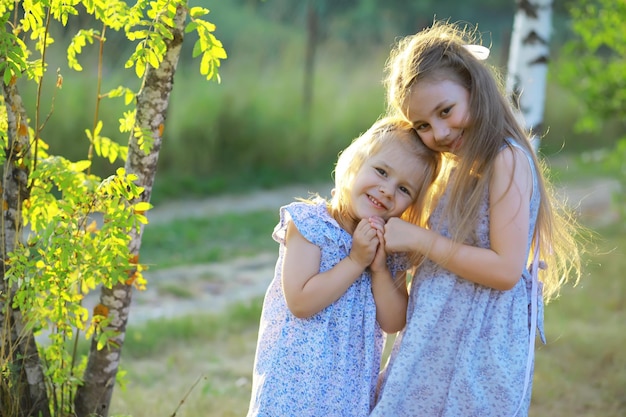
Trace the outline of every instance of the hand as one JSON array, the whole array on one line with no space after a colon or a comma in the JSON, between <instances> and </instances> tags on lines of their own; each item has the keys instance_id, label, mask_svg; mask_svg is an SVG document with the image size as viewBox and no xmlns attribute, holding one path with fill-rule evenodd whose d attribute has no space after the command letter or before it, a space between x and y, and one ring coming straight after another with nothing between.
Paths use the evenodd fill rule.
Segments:
<instances>
[{"instance_id":1,"label":"hand","mask_svg":"<svg viewBox=\"0 0 626 417\"><path fill-rule=\"evenodd\" d=\"M387 253L385 249L384 230L385 222L382 218L378 217L371 217L368 219L370 224L376 231L379 242L374 258L370 266L371 272L387 271L388 268L387 263Z\"/></svg>"},{"instance_id":2,"label":"hand","mask_svg":"<svg viewBox=\"0 0 626 417\"><path fill-rule=\"evenodd\" d=\"M349 258L359 265L364 269L370 266L375 257L379 241L377 230L373 227L367 219L362 219L357 225L353 234L353 240Z\"/></svg>"},{"instance_id":3,"label":"hand","mask_svg":"<svg viewBox=\"0 0 626 417\"><path fill-rule=\"evenodd\" d=\"M402 252L408 252L415 251L416 248L412 240L412 231L422 229L413 224L407 222L399 218L394 217L389 219L384 226L384 235L385 249L387 253Z\"/></svg>"}]
</instances>

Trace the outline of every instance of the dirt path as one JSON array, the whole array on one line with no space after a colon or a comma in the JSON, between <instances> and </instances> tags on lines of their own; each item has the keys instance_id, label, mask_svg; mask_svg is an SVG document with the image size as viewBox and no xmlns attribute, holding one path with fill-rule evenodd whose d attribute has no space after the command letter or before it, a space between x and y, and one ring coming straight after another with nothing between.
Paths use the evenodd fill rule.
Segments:
<instances>
[{"instance_id":1,"label":"dirt path","mask_svg":"<svg viewBox=\"0 0 626 417\"><path fill-rule=\"evenodd\" d=\"M262 253L250 258L236 259L228 262L183 266L167 269L147 271L148 290L135 292L129 321L131 325L154 319L174 317L202 312L219 312L232 303L245 301L262 295L273 276L277 253ZM293 201L295 197L307 197L311 193L318 193L325 197L329 195L330 183L304 186L292 186L275 190L258 191L244 195L236 195L213 197L202 200L180 201L163 204L152 209L149 213L148 218L152 224L168 222L177 218L211 216L217 215L227 212L241 212L265 209L277 209L282 205ZM618 188L618 181L601 179L562 189L570 204L577 208L586 223L596 226L606 225L617 220L617 213L611 206L612 195ZM186 297L177 297L166 288L173 284L186 288L190 296ZM86 307L91 308L97 301L97 294L86 299Z\"/></svg>"}]
</instances>

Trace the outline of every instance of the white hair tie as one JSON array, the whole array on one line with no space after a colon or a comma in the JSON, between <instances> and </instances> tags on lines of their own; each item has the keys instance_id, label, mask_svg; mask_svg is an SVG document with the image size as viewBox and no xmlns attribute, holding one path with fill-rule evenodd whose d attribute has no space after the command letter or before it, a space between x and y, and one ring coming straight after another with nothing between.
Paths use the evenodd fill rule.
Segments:
<instances>
[{"instance_id":1,"label":"white hair tie","mask_svg":"<svg viewBox=\"0 0 626 417\"><path fill-rule=\"evenodd\" d=\"M471 53L476 59L481 60L486 60L489 56L490 52L489 48L485 47L481 45L471 44L473 45L463 45L463 47Z\"/></svg>"}]
</instances>

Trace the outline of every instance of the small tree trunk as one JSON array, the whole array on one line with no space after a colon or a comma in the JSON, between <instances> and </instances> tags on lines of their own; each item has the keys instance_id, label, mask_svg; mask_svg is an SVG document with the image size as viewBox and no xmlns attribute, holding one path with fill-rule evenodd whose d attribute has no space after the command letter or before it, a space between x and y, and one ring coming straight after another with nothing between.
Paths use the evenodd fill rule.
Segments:
<instances>
[{"instance_id":1,"label":"small tree trunk","mask_svg":"<svg viewBox=\"0 0 626 417\"><path fill-rule=\"evenodd\" d=\"M148 154L141 150L136 137L131 134L125 168L127 173L137 175L137 184L145 189L139 201L149 202L153 186L162 139L162 135L170 94L173 87L174 76L183 40L186 9L179 5L175 19L175 27L172 31L173 39L166 39L167 51L162 63L157 69L149 67L146 73L143 86L137 98L137 109L135 125L140 128L149 130L154 141L153 145ZM113 330L119 334L112 341L112 346L97 351L97 342L93 338L88 363L85 371L83 385L78 388L75 401L75 412L77 417L98 416L107 417L119 364L132 298L133 285L117 284L109 289L103 287L100 298L100 304L107 308L111 322L107 330ZM132 229L129 251L131 257L139 254L143 230L143 226L138 230Z\"/></svg>"},{"instance_id":2,"label":"small tree trunk","mask_svg":"<svg viewBox=\"0 0 626 417\"><path fill-rule=\"evenodd\" d=\"M552 0L516 0L517 6L517 11L514 19L513 30L511 38L506 83L506 90L518 107L520 120L533 135L533 144L536 150L539 146L539 137L542 133L549 55L549 42L551 33L552 17Z\"/></svg>"},{"instance_id":3,"label":"small tree trunk","mask_svg":"<svg viewBox=\"0 0 626 417\"><path fill-rule=\"evenodd\" d=\"M8 362L14 384L12 390L6 380L0 383L0 407L15 407L16 415L25 417L34 416L50 417L50 412L43 371L33 333L26 328L21 311L12 309L12 300L16 289L8 286L5 279L7 255L15 250L16 246L21 244L22 232L22 220L21 216L23 203L29 196L28 184L29 174L29 163L31 158L30 141L27 117L21 97L15 84L11 81L10 85L2 84L4 101L6 106L8 125L8 138L2 183L2 213L0 262L0 322L2 326L0 332L1 345L0 350L0 364Z\"/></svg>"}]
</instances>

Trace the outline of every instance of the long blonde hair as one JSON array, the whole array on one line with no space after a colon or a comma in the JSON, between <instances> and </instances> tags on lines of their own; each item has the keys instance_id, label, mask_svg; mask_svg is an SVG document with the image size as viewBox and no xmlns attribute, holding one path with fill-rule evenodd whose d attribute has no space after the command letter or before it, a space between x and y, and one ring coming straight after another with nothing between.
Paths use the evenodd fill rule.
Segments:
<instances>
[{"instance_id":1,"label":"long blonde hair","mask_svg":"<svg viewBox=\"0 0 626 417\"><path fill-rule=\"evenodd\" d=\"M473 235L481 202L488 188L494 169L495 157L504 146L511 147L506 138L511 138L530 155L537 172L540 197L540 205L534 234L539 236L540 258L546 260L550 267L540 273L544 286L544 299L548 301L558 294L560 287L570 279L577 283L581 274L581 250L577 238L580 227L563 202L556 198L546 177L546 167L536 156L529 139L529 135L517 120L511 103L507 100L500 77L495 69L475 57L465 46L481 42L479 34L474 30L445 22L436 22L429 28L400 40L393 49L387 62L385 83L389 113L406 115L408 99L415 84L423 80L434 81L451 80L466 88L469 93L470 122L464 131L464 141L459 153L460 158L449 161L456 165L455 181L451 184L449 204L444 211L444 217L448 219L454 240L458 242L465 242ZM536 249L533 239L531 259Z\"/></svg>"},{"instance_id":2,"label":"long blonde hair","mask_svg":"<svg viewBox=\"0 0 626 417\"><path fill-rule=\"evenodd\" d=\"M415 157L417 164L423 168L416 197L412 205L401 216L404 220L425 227L432 202L433 186L441 168L442 155L426 147L410 124L402 117L384 117L377 121L364 133L353 140L351 144L340 153L334 172L335 187L333 195L328 205L330 214L342 225L348 225L352 231L360 219L350 218L350 192L356 175L366 160L374 156L384 147L391 143L401 143L407 153ZM411 261L416 262L419 257L415 256Z\"/></svg>"}]
</instances>

